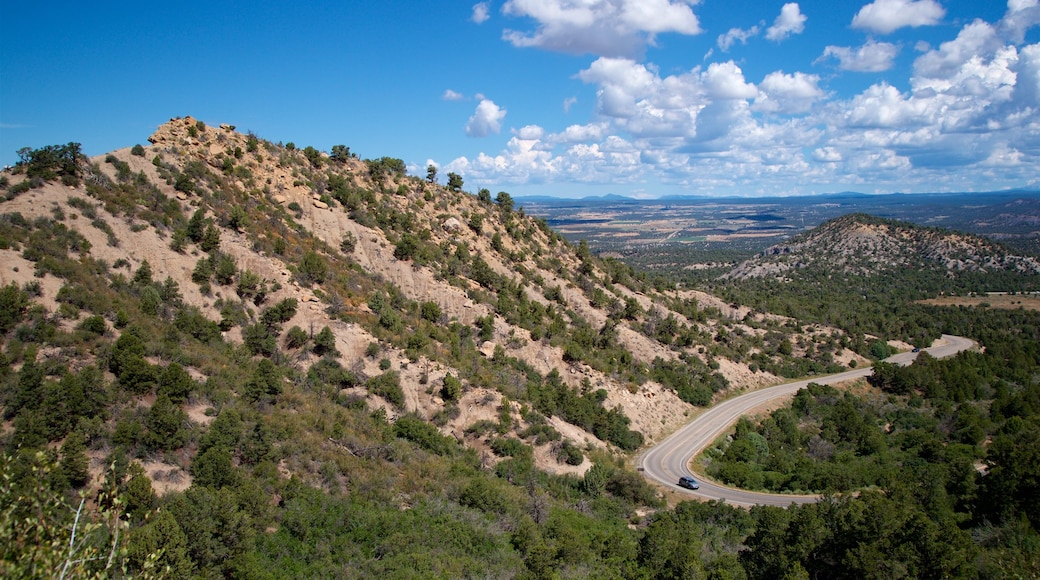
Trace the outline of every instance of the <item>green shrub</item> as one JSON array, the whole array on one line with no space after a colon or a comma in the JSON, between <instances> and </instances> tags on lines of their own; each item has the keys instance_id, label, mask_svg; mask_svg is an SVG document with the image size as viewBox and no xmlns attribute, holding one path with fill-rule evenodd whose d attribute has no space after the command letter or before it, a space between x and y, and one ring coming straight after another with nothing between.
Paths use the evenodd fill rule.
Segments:
<instances>
[{"instance_id":1,"label":"green shrub","mask_svg":"<svg viewBox=\"0 0 1040 580\"><path fill-rule=\"evenodd\" d=\"M287 333L285 339L285 347L288 349L293 350L301 348L306 345L309 340L307 333L302 328L294 325Z\"/></svg>"},{"instance_id":2,"label":"green shrub","mask_svg":"<svg viewBox=\"0 0 1040 580\"><path fill-rule=\"evenodd\" d=\"M334 334L328 326L324 326L320 332L314 338L313 352L319 356L334 355L338 355L338 351L335 347L336 342Z\"/></svg>"},{"instance_id":3,"label":"green shrub","mask_svg":"<svg viewBox=\"0 0 1040 580\"><path fill-rule=\"evenodd\" d=\"M394 432L396 436L409 440L423 448L438 455L447 456L454 455L459 449L458 443L452 438L442 435L436 427L412 415L406 415L399 418L394 425Z\"/></svg>"},{"instance_id":4,"label":"green shrub","mask_svg":"<svg viewBox=\"0 0 1040 580\"><path fill-rule=\"evenodd\" d=\"M457 401L461 398L462 392L462 384L460 380L449 373L444 376L441 392L441 397L446 401Z\"/></svg>"},{"instance_id":5,"label":"green shrub","mask_svg":"<svg viewBox=\"0 0 1040 580\"><path fill-rule=\"evenodd\" d=\"M84 319L79 325L79 329L85 332L99 336L104 335L107 331L107 325L103 317L99 315L92 315Z\"/></svg>"},{"instance_id":6,"label":"green shrub","mask_svg":"<svg viewBox=\"0 0 1040 580\"><path fill-rule=\"evenodd\" d=\"M312 250L306 252L301 259L296 272L296 277L301 284L307 286L324 283L328 273L328 264L324 257Z\"/></svg>"},{"instance_id":7,"label":"green shrub","mask_svg":"<svg viewBox=\"0 0 1040 580\"><path fill-rule=\"evenodd\" d=\"M400 384L400 376L396 371L388 370L381 375L372 378L367 382L366 387L370 393L382 397L395 406L399 408L403 406L404 402L404 394Z\"/></svg>"}]
</instances>

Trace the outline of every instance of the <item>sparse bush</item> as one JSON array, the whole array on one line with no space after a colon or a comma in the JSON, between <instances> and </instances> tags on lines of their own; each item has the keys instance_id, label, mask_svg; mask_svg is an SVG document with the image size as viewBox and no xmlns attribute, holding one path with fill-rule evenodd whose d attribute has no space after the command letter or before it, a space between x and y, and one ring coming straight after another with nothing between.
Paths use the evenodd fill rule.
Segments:
<instances>
[{"instance_id":1,"label":"sparse bush","mask_svg":"<svg viewBox=\"0 0 1040 580\"><path fill-rule=\"evenodd\" d=\"M131 150L131 154L135 156L143 157L145 154L145 150L143 146L139 144L135 144Z\"/></svg>"},{"instance_id":2,"label":"sparse bush","mask_svg":"<svg viewBox=\"0 0 1040 580\"><path fill-rule=\"evenodd\" d=\"M357 240L353 233L349 232L344 232L340 247L341 251L347 254L353 253L356 247Z\"/></svg>"}]
</instances>

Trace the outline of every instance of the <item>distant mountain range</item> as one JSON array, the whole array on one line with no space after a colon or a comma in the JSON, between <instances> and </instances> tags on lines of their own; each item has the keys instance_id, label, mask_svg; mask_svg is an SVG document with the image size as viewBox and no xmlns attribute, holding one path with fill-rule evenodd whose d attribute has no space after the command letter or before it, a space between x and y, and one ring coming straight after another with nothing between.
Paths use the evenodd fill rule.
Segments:
<instances>
[{"instance_id":1,"label":"distant mountain range","mask_svg":"<svg viewBox=\"0 0 1040 580\"><path fill-rule=\"evenodd\" d=\"M691 202L776 203L786 201L807 201L818 202L830 199L846 199L855 198L888 199L906 198L921 199L1006 196L1021 197L1040 197L1040 190L1017 189L983 192L950 192L908 193L898 192L883 194L873 194L851 191L811 195L756 197L726 196L722 197L676 194L663 196L656 198L637 198L616 194L610 194L572 198L544 195L518 196L514 199L520 204L531 203L542 204L605 203L628 203Z\"/></svg>"}]
</instances>

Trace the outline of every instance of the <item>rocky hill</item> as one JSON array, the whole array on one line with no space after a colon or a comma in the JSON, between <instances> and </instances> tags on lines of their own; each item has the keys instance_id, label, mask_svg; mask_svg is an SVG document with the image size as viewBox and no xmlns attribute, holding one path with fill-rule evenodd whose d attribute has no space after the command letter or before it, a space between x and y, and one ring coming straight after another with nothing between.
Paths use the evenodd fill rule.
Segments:
<instances>
[{"instance_id":1,"label":"rocky hill","mask_svg":"<svg viewBox=\"0 0 1040 580\"><path fill-rule=\"evenodd\" d=\"M1006 248L983 237L934 228L919 227L913 224L861 214L850 214L829 221L807 233L793 238L788 242L770 247L757 256L742 263L725 275L723 279L740 279L793 276L795 272L839 274L872 277L905 270L942 272L953 277L960 273L1011 272L1032 275L1040 274L1040 262L1035 257L1014 255Z\"/></svg>"},{"instance_id":2,"label":"rocky hill","mask_svg":"<svg viewBox=\"0 0 1040 580\"><path fill-rule=\"evenodd\" d=\"M179 359L198 387L182 406L194 428L202 430L230 397L244 397L243 387L226 394L213 386L235 374L221 362L169 352L151 332L209 341L209 327L219 328L219 343L245 348L244 370L267 358L285 372L286 386L272 387L265 412L277 412L307 380L393 418L412 414L486 456L491 465L503 455L491 448L497 439L514 439L532 447L537 466L548 471L583 473L589 466L588 449L631 451L670 432L720 393L779 382L779 373L812 358L821 367L839 368L856 359L839 331L826 327L789 325L785 319L730 305L703 293L657 285L617 261L594 257L583 244L574 246L515 205L508 193L466 192L456 174L442 187L434 171L425 179L406 175L404 163L392 158L362 159L342 145L329 153L268 141L226 125L212 127L186 116L172 119L141 144L92 159L61 164L62 147L25 153L25 162L4 177L0 284L32 289L27 296L61 330L72 332L94 315L105 330L95 353L48 347L46 353L74 369L103 361L128 328L142 329L148 363L158 370ZM149 473L177 473L178 488L189 484L190 448L179 462L150 456ZM58 231L73 244L62 250L35 246ZM144 410L154 404L155 390L146 386L131 394ZM68 273L63 252L90 267L88 272ZM281 466L287 473L306 474L314 469L299 461ZM118 389L120 369L109 364L105 376ZM107 288L100 303L89 299L91 288ZM94 467L99 470L105 449L97 449Z\"/></svg>"}]
</instances>

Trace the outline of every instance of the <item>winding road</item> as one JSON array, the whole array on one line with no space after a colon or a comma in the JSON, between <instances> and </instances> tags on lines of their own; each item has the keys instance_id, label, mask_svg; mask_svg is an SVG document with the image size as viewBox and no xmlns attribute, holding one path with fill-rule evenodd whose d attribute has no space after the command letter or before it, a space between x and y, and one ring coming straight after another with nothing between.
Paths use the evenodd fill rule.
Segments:
<instances>
[{"instance_id":1,"label":"winding road","mask_svg":"<svg viewBox=\"0 0 1040 580\"><path fill-rule=\"evenodd\" d=\"M701 487L697 490L690 490L676 486L680 476L693 476L689 468L689 462L707 448L742 416L767 405L776 399L792 395L812 382L819 384L833 384L870 375L873 367L865 367L836 374L816 377L757 390L724 401L706 410L685 426L642 454L638 463L645 476L677 490L704 499L722 500L730 504L743 506L770 505L785 507L793 503L800 504L817 501L819 496L809 495L772 494L742 490L721 485L696 475ZM923 350L940 359L974 347L974 342L966 338L943 334L937 345ZM909 365L919 353L905 352L886 358L886 362Z\"/></svg>"}]
</instances>

